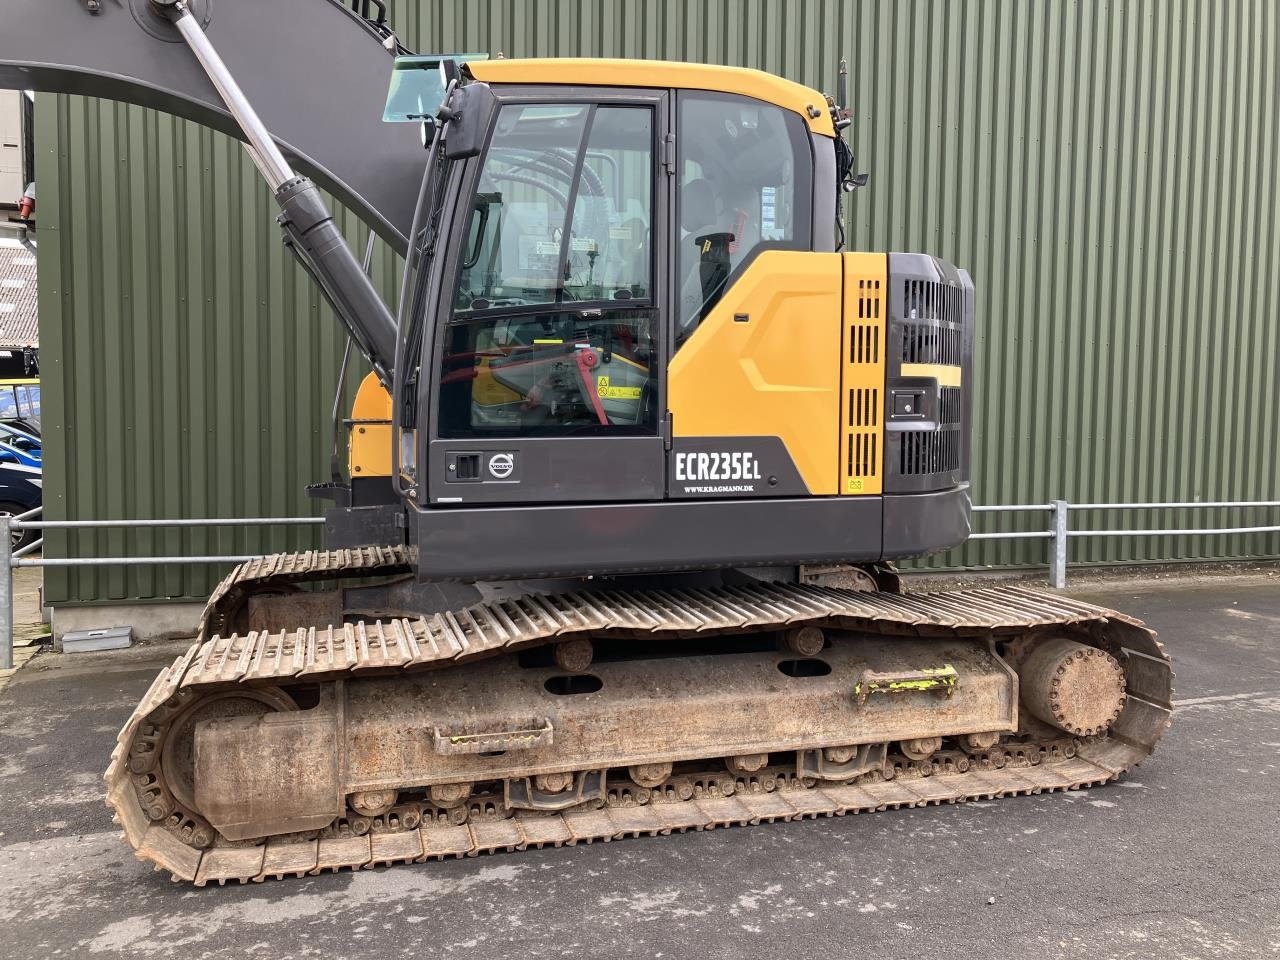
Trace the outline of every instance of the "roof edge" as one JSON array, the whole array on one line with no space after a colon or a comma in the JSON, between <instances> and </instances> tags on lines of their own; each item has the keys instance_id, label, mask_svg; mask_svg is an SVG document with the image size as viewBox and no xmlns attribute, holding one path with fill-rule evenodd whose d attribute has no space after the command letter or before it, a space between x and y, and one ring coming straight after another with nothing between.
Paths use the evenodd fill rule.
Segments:
<instances>
[{"instance_id":1,"label":"roof edge","mask_svg":"<svg viewBox=\"0 0 1280 960\"><path fill-rule=\"evenodd\" d=\"M474 61L467 62L463 68L475 79L488 83L509 83L620 86L693 89L739 94L777 105L800 115L812 132L831 137L836 135L824 94L803 85L754 68L655 60L572 58L527 58Z\"/></svg>"}]
</instances>

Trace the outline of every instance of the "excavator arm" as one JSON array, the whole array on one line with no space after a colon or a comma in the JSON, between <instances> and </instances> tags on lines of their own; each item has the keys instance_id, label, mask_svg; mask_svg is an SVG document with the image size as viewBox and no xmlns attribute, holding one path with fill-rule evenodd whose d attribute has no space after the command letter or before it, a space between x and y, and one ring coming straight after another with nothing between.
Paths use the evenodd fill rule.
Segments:
<instances>
[{"instance_id":1,"label":"excavator arm","mask_svg":"<svg viewBox=\"0 0 1280 960\"><path fill-rule=\"evenodd\" d=\"M334 0L275 0L269 5L235 0L13 0L0 43L0 86L114 98L186 117L239 138L276 197L287 244L316 281L383 383L390 386L396 346L396 321L345 242L314 182L294 172L294 163L337 196L402 253L425 157L413 127L381 122L381 109L397 43L384 25L365 19Z\"/></svg>"},{"instance_id":2,"label":"excavator arm","mask_svg":"<svg viewBox=\"0 0 1280 960\"><path fill-rule=\"evenodd\" d=\"M381 120L393 59L380 30L337 0L190 0L191 11L289 162L329 191L403 254L423 162L423 151L415 124L387 124ZM97 14L90 13L86 0L6 0L0 42L0 88L66 93L133 103L189 119L244 141L246 135L160 5L147 0L102 0Z\"/></svg>"}]
</instances>

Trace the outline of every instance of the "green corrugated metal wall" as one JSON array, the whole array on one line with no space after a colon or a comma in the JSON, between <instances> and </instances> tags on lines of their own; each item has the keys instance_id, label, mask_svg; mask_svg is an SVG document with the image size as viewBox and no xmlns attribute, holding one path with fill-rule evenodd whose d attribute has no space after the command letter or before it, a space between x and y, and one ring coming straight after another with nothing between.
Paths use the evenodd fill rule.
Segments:
<instances>
[{"instance_id":1,"label":"green corrugated metal wall","mask_svg":"<svg viewBox=\"0 0 1280 960\"><path fill-rule=\"evenodd\" d=\"M1277 498L1280 473L1280 248L1273 227L1280 214L1275 172L1280 153L1279 13L1268 0L1107 2L790 0L559 0L422 1L392 6L405 43L422 51L488 50L512 56L595 55L684 59L754 66L830 91L841 54L851 59L857 157L873 181L851 201L852 248L929 250L970 268L979 291L974 485L980 503ZM329 401L341 347L336 325L279 249L269 199L235 145L219 135L131 107L50 97L40 102L41 274L50 517L286 515L310 510L300 487L326 470ZM1072 541L1072 559L1103 561L1280 555L1280 536ZM48 578L50 600L199 594L213 573L106 571ZM306 542L298 531L271 536L230 533L87 536L86 549L261 550ZM982 543L939 559L953 565L1012 565L1041 561L1043 543ZM1259 513L1079 518L1142 526L1262 522ZM389 289L396 266L380 250L378 276Z\"/></svg>"}]
</instances>

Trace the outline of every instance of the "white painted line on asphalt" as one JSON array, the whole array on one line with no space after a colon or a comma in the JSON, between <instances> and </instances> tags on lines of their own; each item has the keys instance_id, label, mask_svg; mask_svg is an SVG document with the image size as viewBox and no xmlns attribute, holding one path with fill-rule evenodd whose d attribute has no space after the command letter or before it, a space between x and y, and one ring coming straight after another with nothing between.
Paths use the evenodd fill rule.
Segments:
<instances>
[{"instance_id":1,"label":"white painted line on asphalt","mask_svg":"<svg viewBox=\"0 0 1280 960\"><path fill-rule=\"evenodd\" d=\"M0 287L15 289L24 288L27 282L25 279L13 278L0 279Z\"/></svg>"},{"instance_id":2,"label":"white painted line on asphalt","mask_svg":"<svg viewBox=\"0 0 1280 960\"><path fill-rule=\"evenodd\" d=\"M1277 692L1269 691L1267 692L1245 693L1238 694L1210 696L1177 700L1172 701L1174 707L1178 708L1208 705L1237 701L1259 699L1280 696Z\"/></svg>"}]
</instances>

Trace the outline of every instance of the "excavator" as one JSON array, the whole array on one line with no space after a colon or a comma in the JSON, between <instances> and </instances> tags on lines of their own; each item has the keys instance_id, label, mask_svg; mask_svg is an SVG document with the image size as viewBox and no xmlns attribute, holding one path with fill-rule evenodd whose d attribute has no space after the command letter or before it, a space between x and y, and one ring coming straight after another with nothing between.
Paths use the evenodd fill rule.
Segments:
<instances>
[{"instance_id":1,"label":"excavator","mask_svg":"<svg viewBox=\"0 0 1280 960\"><path fill-rule=\"evenodd\" d=\"M233 569L210 596L195 644L159 674L123 728L106 773L106 799L137 857L198 886L1079 788L1111 781L1150 755L1172 716L1171 664L1150 628L1122 613L1015 585L928 593L904 591L894 562L952 548L969 536L975 289L967 272L925 253L843 252L842 196L867 179L853 170L847 101L756 70L690 63L409 54L375 0L11 0L0 45L0 85L114 98L188 117L240 138L278 203L284 242L319 286L371 370L337 429L347 434L347 469L309 489L326 501L326 550L262 557ZM387 305L338 229L322 187L405 257L398 301Z\"/></svg>"}]
</instances>

